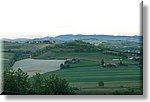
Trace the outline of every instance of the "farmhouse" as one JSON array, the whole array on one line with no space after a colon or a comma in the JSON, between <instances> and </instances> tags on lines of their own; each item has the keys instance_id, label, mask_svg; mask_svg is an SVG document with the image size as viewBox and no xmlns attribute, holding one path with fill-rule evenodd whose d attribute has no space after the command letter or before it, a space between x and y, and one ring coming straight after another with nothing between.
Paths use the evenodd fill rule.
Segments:
<instances>
[{"instance_id":1,"label":"farmhouse","mask_svg":"<svg viewBox=\"0 0 150 102\"><path fill-rule=\"evenodd\" d=\"M132 56L128 56L129 61L130 60L134 59L134 57Z\"/></svg>"},{"instance_id":2,"label":"farmhouse","mask_svg":"<svg viewBox=\"0 0 150 102\"><path fill-rule=\"evenodd\" d=\"M128 59L131 60L135 59L136 60L141 60L143 58L140 56L128 56Z\"/></svg>"},{"instance_id":3,"label":"farmhouse","mask_svg":"<svg viewBox=\"0 0 150 102\"><path fill-rule=\"evenodd\" d=\"M74 64L78 62L79 60L76 58L72 58L70 59L65 59L67 60L63 63L68 64Z\"/></svg>"},{"instance_id":4,"label":"farmhouse","mask_svg":"<svg viewBox=\"0 0 150 102\"><path fill-rule=\"evenodd\" d=\"M135 56L134 59L137 60L142 60L143 59L142 56Z\"/></svg>"},{"instance_id":5,"label":"farmhouse","mask_svg":"<svg viewBox=\"0 0 150 102\"><path fill-rule=\"evenodd\" d=\"M119 64L119 62L108 61L110 62L105 62L104 65L104 67L108 67L106 66L111 67L117 67Z\"/></svg>"},{"instance_id":6,"label":"farmhouse","mask_svg":"<svg viewBox=\"0 0 150 102\"><path fill-rule=\"evenodd\" d=\"M112 61L118 61L123 59L118 58L120 59L112 59Z\"/></svg>"}]
</instances>

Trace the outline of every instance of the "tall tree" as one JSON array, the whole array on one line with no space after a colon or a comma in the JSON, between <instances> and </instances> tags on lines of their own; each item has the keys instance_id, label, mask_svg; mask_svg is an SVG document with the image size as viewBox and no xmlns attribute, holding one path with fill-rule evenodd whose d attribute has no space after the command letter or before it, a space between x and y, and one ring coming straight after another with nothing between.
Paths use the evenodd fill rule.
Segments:
<instances>
[{"instance_id":1,"label":"tall tree","mask_svg":"<svg viewBox=\"0 0 150 102\"><path fill-rule=\"evenodd\" d=\"M104 66L104 60L102 59L101 61L101 65Z\"/></svg>"}]
</instances>

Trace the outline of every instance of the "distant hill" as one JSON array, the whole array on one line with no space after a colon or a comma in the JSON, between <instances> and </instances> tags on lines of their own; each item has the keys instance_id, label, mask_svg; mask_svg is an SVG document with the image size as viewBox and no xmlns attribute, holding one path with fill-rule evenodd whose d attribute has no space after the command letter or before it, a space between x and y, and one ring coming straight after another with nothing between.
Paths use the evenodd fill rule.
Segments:
<instances>
[{"instance_id":1,"label":"distant hill","mask_svg":"<svg viewBox=\"0 0 150 102\"><path fill-rule=\"evenodd\" d=\"M59 39L65 41L71 40L84 39L90 39L93 40L91 39L105 40L125 40L138 41L143 37L141 36L120 36L106 35L81 35L83 34L75 35L70 34L66 35L61 35L54 38Z\"/></svg>"},{"instance_id":2,"label":"distant hill","mask_svg":"<svg viewBox=\"0 0 150 102\"><path fill-rule=\"evenodd\" d=\"M96 34L90 35L85 35L81 34L75 35L71 34L67 34L65 35L61 35L54 37L46 36L48 37L39 38L29 39L25 38L9 39L4 38L3 41L16 42L23 42L30 41L28 42L37 41L46 41L55 42L53 41L58 42L62 42L70 40L77 40L82 39L80 40L85 39L89 39L93 40L91 39L95 40L93 39L104 40L123 40L134 41L139 42L142 38L142 36L121 36L105 35L94 35Z\"/></svg>"},{"instance_id":3,"label":"distant hill","mask_svg":"<svg viewBox=\"0 0 150 102\"><path fill-rule=\"evenodd\" d=\"M37 41L37 42L41 41L42 43L44 41L55 42L53 41L58 42L64 42L61 40L57 39L54 37L44 37L42 38L37 38L31 39L23 38L11 39L3 38L2 41L15 42L28 42L26 41L30 42Z\"/></svg>"},{"instance_id":4,"label":"distant hill","mask_svg":"<svg viewBox=\"0 0 150 102\"><path fill-rule=\"evenodd\" d=\"M58 42L63 42L63 40L55 38L56 37L52 37L46 36L48 37L39 38L35 38L30 41L46 41L55 42L53 41Z\"/></svg>"},{"instance_id":5,"label":"distant hill","mask_svg":"<svg viewBox=\"0 0 150 102\"><path fill-rule=\"evenodd\" d=\"M32 39L24 38L19 38L13 39L3 38L2 41L15 42L23 42L30 41Z\"/></svg>"}]
</instances>

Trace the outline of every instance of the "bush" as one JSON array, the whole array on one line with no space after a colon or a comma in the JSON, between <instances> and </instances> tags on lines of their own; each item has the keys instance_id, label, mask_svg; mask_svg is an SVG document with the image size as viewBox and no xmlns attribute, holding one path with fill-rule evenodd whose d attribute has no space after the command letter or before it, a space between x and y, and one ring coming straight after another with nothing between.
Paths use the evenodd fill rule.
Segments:
<instances>
[{"instance_id":1,"label":"bush","mask_svg":"<svg viewBox=\"0 0 150 102\"><path fill-rule=\"evenodd\" d=\"M128 89L122 90L114 90L113 93L115 95L128 95L141 94L139 93L135 93L134 89L130 87L126 88Z\"/></svg>"},{"instance_id":2,"label":"bush","mask_svg":"<svg viewBox=\"0 0 150 102\"><path fill-rule=\"evenodd\" d=\"M61 63L60 65L60 69L61 69L65 68L64 64Z\"/></svg>"},{"instance_id":3,"label":"bush","mask_svg":"<svg viewBox=\"0 0 150 102\"><path fill-rule=\"evenodd\" d=\"M68 64L65 66L68 68L70 68L70 65Z\"/></svg>"},{"instance_id":4,"label":"bush","mask_svg":"<svg viewBox=\"0 0 150 102\"><path fill-rule=\"evenodd\" d=\"M103 81L99 81L98 84L100 86L104 86L104 82Z\"/></svg>"},{"instance_id":5,"label":"bush","mask_svg":"<svg viewBox=\"0 0 150 102\"><path fill-rule=\"evenodd\" d=\"M124 86L122 85L120 85L120 88L124 88Z\"/></svg>"}]
</instances>

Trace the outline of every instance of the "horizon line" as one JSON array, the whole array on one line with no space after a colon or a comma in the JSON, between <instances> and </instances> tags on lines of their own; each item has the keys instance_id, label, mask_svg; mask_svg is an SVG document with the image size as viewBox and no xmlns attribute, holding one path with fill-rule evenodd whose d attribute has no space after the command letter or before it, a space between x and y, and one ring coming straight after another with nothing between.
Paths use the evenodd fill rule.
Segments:
<instances>
[{"instance_id":1,"label":"horizon line","mask_svg":"<svg viewBox=\"0 0 150 102\"><path fill-rule=\"evenodd\" d=\"M87 36L92 35L97 35L110 36L144 36L142 34L140 35L136 34L138 35L134 34L136 35L115 35L111 34L113 35L109 34L108 35L106 34L59 34L61 35L58 35L54 36L52 35L48 36L50 35L45 36L47 35L43 36L41 34L41 38L40 36L38 37L35 36L31 37L13 37L15 38L4 37L0 38L1 39L20 39L22 38L29 39L42 38L47 37L54 37L54 38L59 36L70 35L83 35Z\"/></svg>"}]
</instances>

